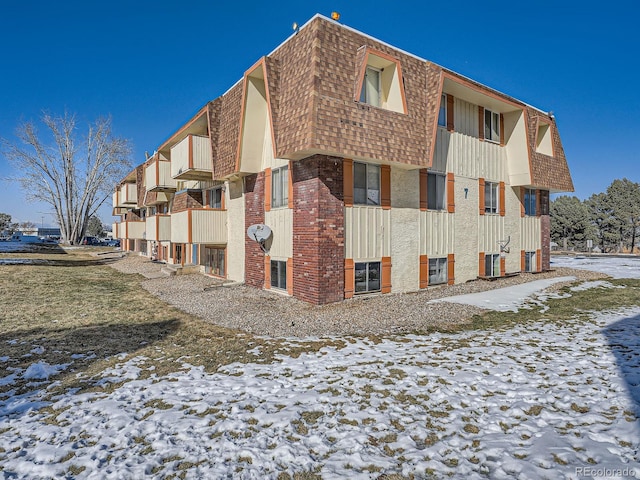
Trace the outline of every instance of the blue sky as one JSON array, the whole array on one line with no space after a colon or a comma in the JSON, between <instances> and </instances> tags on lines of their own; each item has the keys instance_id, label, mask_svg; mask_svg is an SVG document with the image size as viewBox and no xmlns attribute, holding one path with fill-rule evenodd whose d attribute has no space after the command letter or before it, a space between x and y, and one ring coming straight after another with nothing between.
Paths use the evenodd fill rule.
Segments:
<instances>
[{"instance_id":1,"label":"blue sky","mask_svg":"<svg viewBox=\"0 0 640 480\"><path fill-rule=\"evenodd\" d=\"M241 77L246 69L289 37L293 21L303 24L317 12L327 16L335 9L345 24L409 52L439 64L535 106L554 111L578 197L583 198L602 191L617 177L640 181L640 81L640 36L637 32L640 4L637 0L602 3L567 0L512 1L401 2L348 0L325 1L243 2L144 0L24 0L0 3L0 136L12 140L17 124L24 120L37 119L43 109L55 114L71 111L83 122L111 114L116 135L131 139L136 165L208 101L220 96ZM0 212L12 214L14 220L53 223L47 205L28 204L18 186L3 182L0 189ZM0 179L13 174L5 159L0 158ZM103 221L111 223L110 198L100 212Z\"/></svg>"}]
</instances>

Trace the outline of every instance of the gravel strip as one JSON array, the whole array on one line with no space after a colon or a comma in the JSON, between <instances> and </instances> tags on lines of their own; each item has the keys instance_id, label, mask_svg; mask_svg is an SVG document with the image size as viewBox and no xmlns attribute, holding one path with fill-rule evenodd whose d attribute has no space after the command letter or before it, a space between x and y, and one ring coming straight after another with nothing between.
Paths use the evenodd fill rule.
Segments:
<instances>
[{"instance_id":1,"label":"gravel strip","mask_svg":"<svg viewBox=\"0 0 640 480\"><path fill-rule=\"evenodd\" d=\"M221 287L221 280L201 274L178 275L169 277L148 279L142 282L143 288L170 304L184 311L221 326L243 330L254 334L278 337L304 337L336 335L378 335L408 333L467 322L470 317L486 310L473 306L450 303L427 303L433 299L485 291L558 276L575 276L580 282L606 277L601 273L557 267L554 271L537 274L523 274L494 281L478 280L451 286L437 286L413 293L361 296L338 303L320 306L314 306L285 295L243 286ZM139 255L128 255L110 265L114 268L128 274L147 274L159 271L164 266ZM553 285L549 290L557 290L570 281Z\"/></svg>"}]
</instances>

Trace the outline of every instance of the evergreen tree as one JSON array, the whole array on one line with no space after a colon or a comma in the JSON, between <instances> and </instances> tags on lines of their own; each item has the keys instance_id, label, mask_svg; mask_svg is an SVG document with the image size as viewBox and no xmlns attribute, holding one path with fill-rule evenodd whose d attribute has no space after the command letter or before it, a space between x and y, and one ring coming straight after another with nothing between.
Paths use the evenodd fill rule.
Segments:
<instances>
[{"instance_id":1,"label":"evergreen tree","mask_svg":"<svg viewBox=\"0 0 640 480\"><path fill-rule=\"evenodd\" d=\"M621 180L615 179L607 189L606 196L606 200L615 224L617 228L617 241L619 245L619 250L623 250L624 246L629 246L631 253L634 250L639 228L640 230L640 184L624 178Z\"/></svg>"},{"instance_id":2,"label":"evergreen tree","mask_svg":"<svg viewBox=\"0 0 640 480\"><path fill-rule=\"evenodd\" d=\"M591 230L591 226L589 220L589 212L585 204L580 201L576 196L561 196L550 202L551 232L551 239L557 243L563 245L563 249L567 250L570 246L584 248L585 242L589 237Z\"/></svg>"},{"instance_id":3,"label":"evergreen tree","mask_svg":"<svg viewBox=\"0 0 640 480\"><path fill-rule=\"evenodd\" d=\"M594 194L584 202L589 211L589 218L593 228L593 233L594 239L602 252L609 251L615 244L617 227L605 193Z\"/></svg>"}]
</instances>

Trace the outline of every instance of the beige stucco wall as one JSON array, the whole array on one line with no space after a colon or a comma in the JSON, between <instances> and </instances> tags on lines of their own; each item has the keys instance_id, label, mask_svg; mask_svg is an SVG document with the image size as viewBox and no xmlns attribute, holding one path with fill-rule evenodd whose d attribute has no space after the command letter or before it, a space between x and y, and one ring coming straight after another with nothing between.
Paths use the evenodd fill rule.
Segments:
<instances>
[{"instance_id":1,"label":"beige stucco wall","mask_svg":"<svg viewBox=\"0 0 640 480\"><path fill-rule=\"evenodd\" d=\"M243 182L241 179L236 181L229 181L225 182L226 187L225 198L227 213L227 227L228 231L227 252L227 278L236 281L244 281L245 265L245 204L243 194Z\"/></svg>"},{"instance_id":2,"label":"beige stucco wall","mask_svg":"<svg viewBox=\"0 0 640 480\"><path fill-rule=\"evenodd\" d=\"M455 266L455 283L461 283L476 278L478 274L478 225L479 211L478 200L479 196L477 179L459 176L455 176L455 223L458 227L456 233L454 242ZM465 199L465 188L467 190Z\"/></svg>"},{"instance_id":3,"label":"beige stucco wall","mask_svg":"<svg viewBox=\"0 0 640 480\"><path fill-rule=\"evenodd\" d=\"M419 170L407 170L391 167L391 204L392 208L390 212L390 239L392 268L391 272L392 292L400 292L415 291L419 289L419 270L420 236L419 231L420 221L419 198L420 191L419 186Z\"/></svg>"}]
</instances>

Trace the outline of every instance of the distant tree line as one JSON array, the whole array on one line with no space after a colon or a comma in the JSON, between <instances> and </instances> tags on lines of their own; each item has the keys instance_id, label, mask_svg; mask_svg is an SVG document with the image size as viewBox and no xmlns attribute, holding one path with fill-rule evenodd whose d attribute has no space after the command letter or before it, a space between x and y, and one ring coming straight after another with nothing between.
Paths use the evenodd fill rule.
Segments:
<instances>
[{"instance_id":1,"label":"distant tree line","mask_svg":"<svg viewBox=\"0 0 640 480\"><path fill-rule=\"evenodd\" d=\"M0 235L10 235L19 229L31 229L36 227L35 223L29 221L21 222L13 222L11 215L4 213L0 213Z\"/></svg>"},{"instance_id":2,"label":"distant tree line","mask_svg":"<svg viewBox=\"0 0 640 480\"><path fill-rule=\"evenodd\" d=\"M557 243L560 248L566 250L572 249L587 251L587 240L592 240L594 248L598 247L602 252L634 252L638 247L638 239L640 235L640 184L624 178L614 180L604 193L597 193L583 201L574 196L561 196L552 201L550 205L551 227L551 240Z\"/></svg>"}]
</instances>

